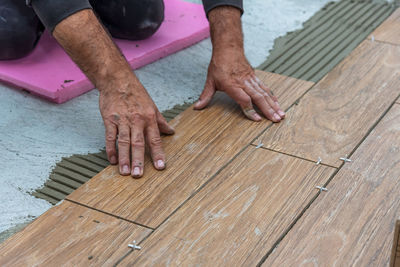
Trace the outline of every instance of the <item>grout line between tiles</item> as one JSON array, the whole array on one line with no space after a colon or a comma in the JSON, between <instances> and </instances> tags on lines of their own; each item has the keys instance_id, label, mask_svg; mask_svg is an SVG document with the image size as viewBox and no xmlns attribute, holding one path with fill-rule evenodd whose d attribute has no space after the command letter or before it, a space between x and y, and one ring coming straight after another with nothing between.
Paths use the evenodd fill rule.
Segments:
<instances>
[{"instance_id":1,"label":"grout line between tiles","mask_svg":"<svg viewBox=\"0 0 400 267\"><path fill-rule=\"evenodd\" d=\"M262 146L261 147L262 149L277 153L285 155L291 157L306 161L316 164L318 162L309 159L298 156L291 154L276 150L272 149ZM337 169L338 167L324 163L320 162L319 165L328 167ZM252 144L250 145L256 147L257 147L256 145Z\"/></svg>"},{"instance_id":2,"label":"grout line between tiles","mask_svg":"<svg viewBox=\"0 0 400 267\"><path fill-rule=\"evenodd\" d=\"M150 227L143 224L138 223L134 221L121 217L111 213L107 212L103 210L97 209L92 207L70 199L67 198L63 201L66 201L82 206L92 210L94 210L113 217L130 223L137 225L150 230L154 231L156 229L151 227Z\"/></svg>"},{"instance_id":3,"label":"grout line between tiles","mask_svg":"<svg viewBox=\"0 0 400 267\"><path fill-rule=\"evenodd\" d=\"M374 39L374 41L371 40L370 35L367 40L370 42L374 43L375 42L384 44L393 46L400 47L400 44L398 44L386 41Z\"/></svg>"},{"instance_id":4,"label":"grout line between tiles","mask_svg":"<svg viewBox=\"0 0 400 267\"><path fill-rule=\"evenodd\" d=\"M322 192L318 192L315 196L303 210L294 220L293 222L288 228L274 244L270 250L267 253L260 261L256 266L261 266L278 246L281 242L286 236L293 228L301 218L307 211ZM385 111L370 128L366 134L350 153L348 157L350 158L361 145L368 137L371 133L393 107L396 103L400 97L400 93L392 103ZM340 171L345 164L345 161L334 172L323 186L325 188L327 188L331 181L335 178L336 174Z\"/></svg>"}]
</instances>

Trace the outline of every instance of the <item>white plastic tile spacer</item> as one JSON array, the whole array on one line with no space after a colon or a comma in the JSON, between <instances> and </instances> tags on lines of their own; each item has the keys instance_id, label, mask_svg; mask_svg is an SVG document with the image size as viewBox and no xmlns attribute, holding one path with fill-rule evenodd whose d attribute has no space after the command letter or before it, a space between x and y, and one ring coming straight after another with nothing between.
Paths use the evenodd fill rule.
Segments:
<instances>
[{"instance_id":1,"label":"white plastic tile spacer","mask_svg":"<svg viewBox=\"0 0 400 267\"><path fill-rule=\"evenodd\" d=\"M322 160L319 156L318 158L318 162L317 160L316 165L319 165L322 161Z\"/></svg>"},{"instance_id":2,"label":"white plastic tile spacer","mask_svg":"<svg viewBox=\"0 0 400 267\"><path fill-rule=\"evenodd\" d=\"M257 149L262 147L263 145L264 144L260 142L256 147Z\"/></svg>"},{"instance_id":3,"label":"white plastic tile spacer","mask_svg":"<svg viewBox=\"0 0 400 267\"><path fill-rule=\"evenodd\" d=\"M339 159L345 162L352 162L352 160L348 158L344 157L342 157Z\"/></svg>"},{"instance_id":4,"label":"white plastic tile spacer","mask_svg":"<svg viewBox=\"0 0 400 267\"><path fill-rule=\"evenodd\" d=\"M317 187L315 188L320 190L320 192L324 191L328 191L328 189L321 186L315 186Z\"/></svg>"},{"instance_id":5,"label":"white plastic tile spacer","mask_svg":"<svg viewBox=\"0 0 400 267\"><path fill-rule=\"evenodd\" d=\"M134 250L141 250L141 247L136 245L136 241L134 239L133 243L128 245L128 247L132 248Z\"/></svg>"}]
</instances>

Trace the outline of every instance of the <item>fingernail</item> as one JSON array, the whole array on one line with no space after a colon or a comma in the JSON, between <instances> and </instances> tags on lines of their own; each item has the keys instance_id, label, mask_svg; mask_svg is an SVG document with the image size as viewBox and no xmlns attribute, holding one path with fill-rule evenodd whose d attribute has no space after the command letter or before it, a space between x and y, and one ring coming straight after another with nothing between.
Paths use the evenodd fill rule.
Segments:
<instances>
[{"instance_id":1,"label":"fingernail","mask_svg":"<svg viewBox=\"0 0 400 267\"><path fill-rule=\"evenodd\" d=\"M122 169L122 173L125 174L129 174L129 166L128 165L124 165Z\"/></svg>"},{"instance_id":2,"label":"fingernail","mask_svg":"<svg viewBox=\"0 0 400 267\"><path fill-rule=\"evenodd\" d=\"M158 160L157 162L157 166L159 169L163 169L165 166L164 162L162 160Z\"/></svg>"},{"instance_id":3,"label":"fingernail","mask_svg":"<svg viewBox=\"0 0 400 267\"><path fill-rule=\"evenodd\" d=\"M256 113L255 112L254 117L256 120L261 120L262 119L261 116Z\"/></svg>"},{"instance_id":4,"label":"fingernail","mask_svg":"<svg viewBox=\"0 0 400 267\"><path fill-rule=\"evenodd\" d=\"M133 173L134 176L140 176L141 172L140 173L140 168L139 167L135 167Z\"/></svg>"},{"instance_id":5,"label":"fingernail","mask_svg":"<svg viewBox=\"0 0 400 267\"><path fill-rule=\"evenodd\" d=\"M175 133L175 129L173 127L169 126L169 130L170 134L174 134Z\"/></svg>"},{"instance_id":6,"label":"fingernail","mask_svg":"<svg viewBox=\"0 0 400 267\"><path fill-rule=\"evenodd\" d=\"M115 156L111 156L110 161L111 164L116 164L117 160Z\"/></svg>"},{"instance_id":7,"label":"fingernail","mask_svg":"<svg viewBox=\"0 0 400 267\"><path fill-rule=\"evenodd\" d=\"M273 117L274 117L275 120L280 121L281 119L281 118L276 112Z\"/></svg>"},{"instance_id":8,"label":"fingernail","mask_svg":"<svg viewBox=\"0 0 400 267\"><path fill-rule=\"evenodd\" d=\"M284 117L285 116L285 112L281 110L279 110L278 113L281 117Z\"/></svg>"}]
</instances>

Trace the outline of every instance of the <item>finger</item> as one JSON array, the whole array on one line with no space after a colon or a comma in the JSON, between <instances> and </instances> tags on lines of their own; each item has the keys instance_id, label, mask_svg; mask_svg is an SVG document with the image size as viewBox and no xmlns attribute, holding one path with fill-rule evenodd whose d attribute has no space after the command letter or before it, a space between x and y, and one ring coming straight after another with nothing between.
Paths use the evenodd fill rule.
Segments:
<instances>
[{"instance_id":1,"label":"finger","mask_svg":"<svg viewBox=\"0 0 400 267\"><path fill-rule=\"evenodd\" d=\"M281 118L270 105L263 94L258 91L250 81L247 80L243 83L245 83L245 89L246 93L250 96L253 101L266 117L270 120L274 122L278 122L282 119Z\"/></svg>"},{"instance_id":2,"label":"finger","mask_svg":"<svg viewBox=\"0 0 400 267\"><path fill-rule=\"evenodd\" d=\"M157 122L159 129L159 131L163 134L169 135L173 135L175 132L174 128L170 126L162 114L158 111L157 114Z\"/></svg>"},{"instance_id":3,"label":"finger","mask_svg":"<svg viewBox=\"0 0 400 267\"><path fill-rule=\"evenodd\" d=\"M146 129L146 137L148 145L149 145L150 151L154 166L157 170L161 170L165 169L165 155L162 147L162 143L159 130L156 123L155 122L150 124L149 124L147 128Z\"/></svg>"},{"instance_id":4,"label":"finger","mask_svg":"<svg viewBox=\"0 0 400 267\"><path fill-rule=\"evenodd\" d=\"M270 100L273 101L273 107L280 117L283 118L285 117L285 113L281 108L280 106L277 98L270 89L266 87L264 83L256 76L254 76L254 80L257 85L259 86L256 86L268 94Z\"/></svg>"},{"instance_id":5,"label":"finger","mask_svg":"<svg viewBox=\"0 0 400 267\"><path fill-rule=\"evenodd\" d=\"M263 91L267 92L269 96L273 99L274 102L278 102L277 98L273 93L271 89L270 89L266 86L265 85L258 77L254 75L253 78L256 82L261 87Z\"/></svg>"},{"instance_id":6,"label":"finger","mask_svg":"<svg viewBox=\"0 0 400 267\"><path fill-rule=\"evenodd\" d=\"M261 121L262 119L260 115L256 112L254 108L250 97L244 90L240 88L236 88L235 90L228 90L226 91L228 95L232 98L239 104L242 109L243 112L248 119L255 121Z\"/></svg>"},{"instance_id":7,"label":"finger","mask_svg":"<svg viewBox=\"0 0 400 267\"><path fill-rule=\"evenodd\" d=\"M137 178L139 178L143 176L144 164L145 146L144 129L144 123L139 122L134 125L131 130L132 134L131 139L132 164L132 169L131 173L132 177Z\"/></svg>"},{"instance_id":8,"label":"finger","mask_svg":"<svg viewBox=\"0 0 400 267\"><path fill-rule=\"evenodd\" d=\"M278 112L279 108L277 104L274 100L272 96L272 94L268 88L264 86L262 89L261 85L253 78L249 79L249 80L254 89L261 94L262 94L268 103L275 111L276 112Z\"/></svg>"},{"instance_id":9,"label":"finger","mask_svg":"<svg viewBox=\"0 0 400 267\"><path fill-rule=\"evenodd\" d=\"M206 107L209 104L213 97L216 91L214 84L214 83L211 79L207 79L204 89L198 101L194 106L194 109L202 109Z\"/></svg>"},{"instance_id":10,"label":"finger","mask_svg":"<svg viewBox=\"0 0 400 267\"><path fill-rule=\"evenodd\" d=\"M115 124L108 122L105 123L106 137L106 151L109 162L113 165L117 164L118 160L117 159L116 145L117 133L117 128Z\"/></svg>"},{"instance_id":11,"label":"finger","mask_svg":"<svg viewBox=\"0 0 400 267\"><path fill-rule=\"evenodd\" d=\"M119 130L118 137L118 142L119 164L119 170L121 175L129 175L130 173L130 128L126 125L120 125L118 129Z\"/></svg>"}]
</instances>

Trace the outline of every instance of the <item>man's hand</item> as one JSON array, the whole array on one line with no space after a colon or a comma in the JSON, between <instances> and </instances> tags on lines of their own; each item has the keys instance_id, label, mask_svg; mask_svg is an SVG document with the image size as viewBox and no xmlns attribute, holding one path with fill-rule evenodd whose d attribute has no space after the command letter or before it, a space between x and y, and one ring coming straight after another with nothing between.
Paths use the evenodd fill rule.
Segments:
<instances>
[{"instance_id":1,"label":"man's hand","mask_svg":"<svg viewBox=\"0 0 400 267\"><path fill-rule=\"evenodd\" d=\"M224 91L240 105L245 115L250 119L256 121L261 121L261 116L254 110L253 103L260 109L264 116L274 122L278 122L286 116L280 107L276 98L272 93L256 76L253 69L245 58L243 46L243 37L240 18L240 11L233 7L222 6L215 8L209 12L209 17L213 47L213 53L204 90L195 106L196 109L201 109L208 105L216 91L217 90Z\"/></svg>"},{"instance_id":2,"label":"man's hand","mask_svg":"<svg viewBox=\"0 0 400 267\"><path fill-rule=\"evenodd\" d=\"M148 94L131 69L129 65L95 16L92 10L87 9L78 12L61 21L54 30L53 35L74 61L100 91L100 109L106 129L106 147L108 158L111 164L119 164L119 170L122 175L132 174L133 177L141 177L143 173L145 146L148 145L156 169L161 170L165 168L165 157L162 147L160 133L173 134L174 130L169 126L158 110ZM116 146L116 140L118 140L118 156Z\"/></svg>"},{"instance_id":3,"label":"man's hand","mask_svg":"<svg viewBox=\"0 0 400 267\"><path fill-rule=\"evenodd\" d=\"M135 77L127 77L119 82L115 82L111 83L109 89L101 90L100 97L100 109L106 130L106 151L111 164L117 164L119 161L119 170L122 175L131 175L137 178L143 175L145 144L149 146L152 159L155 168L162 171L165 167L165 157L160 136L160 132L164 134L173 134L174 130L168 124L157 108L145 89ZM118 155L117 157L116 143L118 135Z\"/></svg>"}]
</instances>

